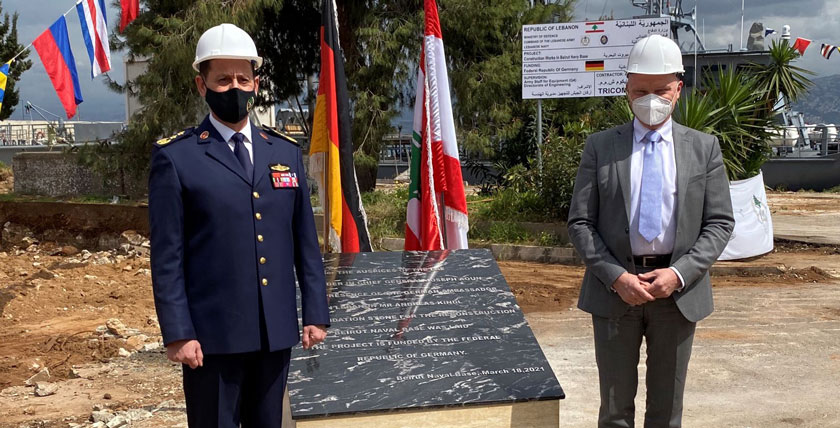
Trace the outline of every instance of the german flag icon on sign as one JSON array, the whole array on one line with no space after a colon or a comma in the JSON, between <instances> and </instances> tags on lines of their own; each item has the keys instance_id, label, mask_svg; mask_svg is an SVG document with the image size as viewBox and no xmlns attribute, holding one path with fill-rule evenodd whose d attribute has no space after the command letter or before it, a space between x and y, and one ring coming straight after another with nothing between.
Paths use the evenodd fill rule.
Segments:
<instances>
[{"instance_id":1,"label":"german flag icon on sign","mask_svg":"<svg viewBox=\"0 0 840 428\"><path fill-rule=\"evenodd\" d=\"M585 70L588 71L603 71L604 69L604 61L586 61L585 64Z\"/></svg>"},{"instance_id":2,"label":"german flag icon on sign","mask_svg":"<svg viewBox=\"0 0 840 428\"><path fill-rule=\"evenodd\" d=\"M597 22L586 22L585 25L586 29L587 27L586 33L603 33L604 31L603 29L604 23L603 21L599 21Z\"/></svg>"}]
</instances>

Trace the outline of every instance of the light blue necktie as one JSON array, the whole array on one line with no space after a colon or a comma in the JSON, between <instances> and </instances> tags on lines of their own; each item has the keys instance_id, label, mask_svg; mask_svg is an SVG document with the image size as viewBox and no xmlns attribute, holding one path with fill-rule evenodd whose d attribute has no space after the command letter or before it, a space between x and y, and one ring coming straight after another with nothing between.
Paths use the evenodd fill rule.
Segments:
<instances>
[{"instance_id":1,"label":"light blue necktie","mask_svg":"<svg viewBox=\"0 0 840 428\"><path fill-rule=\"evenodd\" d=\"M658 144L662 137L657 131L650 131L643 137L642 141L645 145L643 160L643 168L640 197L639 224L639 232L648 242L652 242L660 233L661 229L662 189L662 170L662 156Z\"/></svg>"}]
</instances>

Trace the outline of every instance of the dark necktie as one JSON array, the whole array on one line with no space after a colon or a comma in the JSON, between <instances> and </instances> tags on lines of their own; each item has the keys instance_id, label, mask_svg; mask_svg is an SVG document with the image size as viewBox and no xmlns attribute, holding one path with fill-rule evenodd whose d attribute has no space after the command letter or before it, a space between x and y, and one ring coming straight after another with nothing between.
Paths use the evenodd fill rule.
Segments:
<instances>
[{"instance_id":1,"label":"dark necktie","mask_svg":"<svg viewBox=\"0 0 840 428\"><path fill-rule=\"evenodd\" d=\"M253 177L253 165L250 158L248 150L245 148L244 143L245 135L237 132L233 135L231 139L234 143L234 154L243 168L246 176L251 181Z\"/></svg>"}]
</instances>

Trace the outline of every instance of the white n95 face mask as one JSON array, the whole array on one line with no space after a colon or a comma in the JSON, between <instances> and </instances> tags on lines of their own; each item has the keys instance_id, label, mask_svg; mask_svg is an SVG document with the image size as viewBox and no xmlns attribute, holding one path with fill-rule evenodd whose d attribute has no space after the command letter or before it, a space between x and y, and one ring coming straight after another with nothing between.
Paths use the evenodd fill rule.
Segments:
<instances>
[{"instance_id":1,"label":"white n95 face mask","mask_svg":"<svg viewBox=\"0 0 840 428\"><path fill-rule=\"evenodd\" d=\"M631 108L636 118L647 125L654 126L658 125L665 121L670 115L672 111L672 104L671 100L659 96L655 94L650 94L638 98L632 101Z\"/></svg>"}]
</instances>

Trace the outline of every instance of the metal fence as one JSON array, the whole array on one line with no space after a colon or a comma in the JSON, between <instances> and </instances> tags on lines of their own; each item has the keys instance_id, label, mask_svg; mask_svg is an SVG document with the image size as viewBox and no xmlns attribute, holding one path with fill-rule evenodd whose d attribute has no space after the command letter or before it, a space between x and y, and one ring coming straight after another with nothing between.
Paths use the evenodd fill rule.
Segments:
<instances>
[{"instance_id":1,"label":"metal fence","mask_svg":"<svg viewBox=\"0 0 840 428\"><path fill-rule=\"evenodd\" d=\"M64 143L87 142L109 139L115 133L122 129L124 123L118 122L64 122L57 127L52 123L45 121L8 121L0 123L0 146L38 146Z\"/></svg>"},{"instance_id":2,"label":"metal fence","mask_svg":"<svg viewBox=\"0 0 840 428\"><path fill-rule=\"evenodd\" d=\"M773 132L769 143L775 157L821 157L840 153L840 135L838 135L838 127L833 124L817 124L819 125L785 126Z\"/></svg>"}]
</instances>

